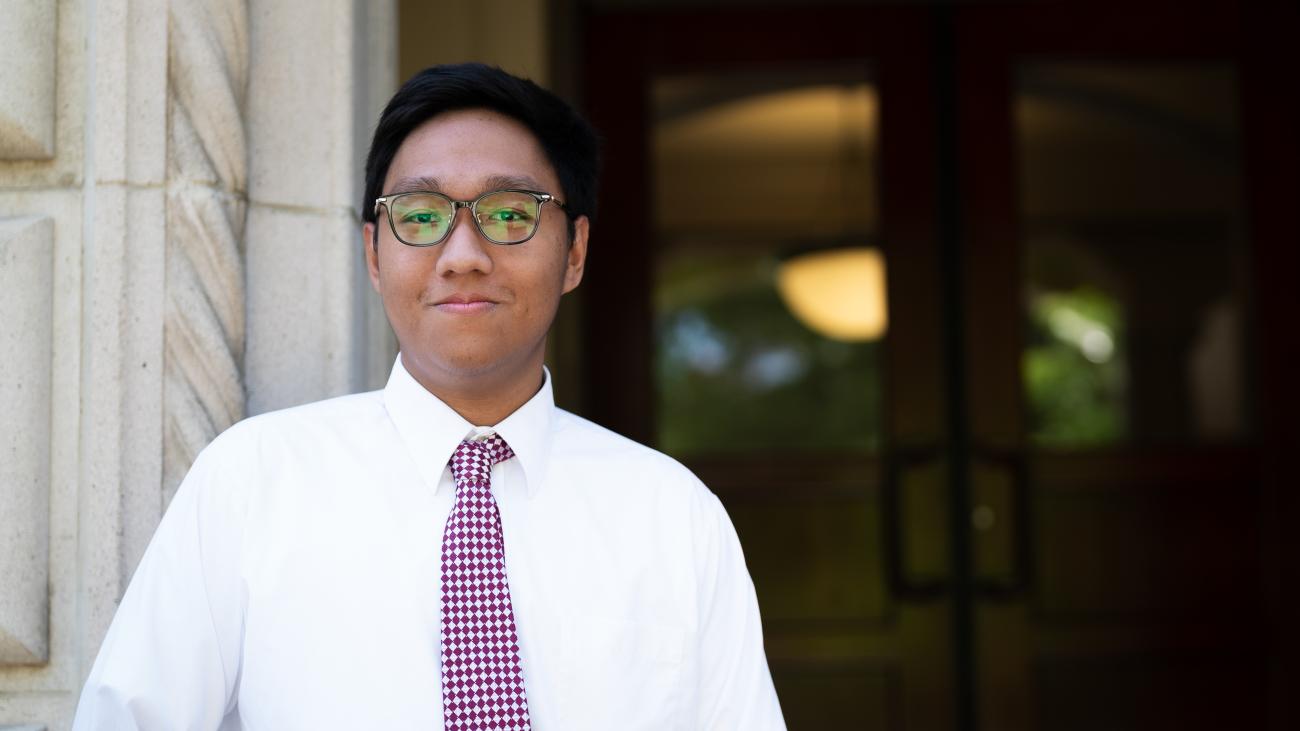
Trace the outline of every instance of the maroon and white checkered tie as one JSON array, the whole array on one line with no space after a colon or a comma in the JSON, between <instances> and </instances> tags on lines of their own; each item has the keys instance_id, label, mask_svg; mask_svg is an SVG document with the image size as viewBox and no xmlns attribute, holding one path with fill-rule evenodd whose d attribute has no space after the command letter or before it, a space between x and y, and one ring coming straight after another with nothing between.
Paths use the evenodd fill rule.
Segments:
<instances>
[{"instance_id":1,"label":"maroon and white checkered tie","mask_svg":"<svg viewBox=\"0 0 1300 731\"><path fill-rule=\"evenodd\" d=\"M498 435L479 441L462 441L449 461L456 489L455 502L444 531L442 554L442 692L445 731L527 731L531 730L515 625L507 581L500 513L490 490L491 466L515 456L512 450Z\"/></svg>"}]
</instances>

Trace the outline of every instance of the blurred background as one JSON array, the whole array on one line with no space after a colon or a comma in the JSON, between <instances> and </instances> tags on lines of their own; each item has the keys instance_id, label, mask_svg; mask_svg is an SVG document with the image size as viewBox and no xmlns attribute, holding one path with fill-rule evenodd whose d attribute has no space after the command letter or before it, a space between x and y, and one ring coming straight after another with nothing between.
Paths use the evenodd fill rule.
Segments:
<instances>
[{"instance_id":1,"label":"blurred background","mask_svg":"<svg viewBox=\"0 0 1300 731\"><path fill-rule=\"evenodd\" d=\"M1296 102L1283 75L1299 27L1294 6L1099 2L843 4L573 2L554 30L553 81L579 100L606 137L606 173L590 264L561 377L573 408L684 460L721 496L738 528L762 607L769 658L790 729L1151 729L1296 727L1294 644L1296 478L1285 460L1298 443L1290 362L1296 352L1295 225Z\"/></svg>"},{"instance_id":2,"label":"blurred background","mask_svg":"<svg viewBox=\"0 0 1300 731\"><path fill-rule=\"evenodd\" d=\"M376 113L400 80L433 63L480 59L533 78L575 102L604 135L605 170L585 283L564 303L549 346L558 404L681 459L721 497L738 529L761 606L769 661L790 729L974 730L1297 729L1300 498L1297 494L1300 229L1300 118L1293 76L1300 15L1294 2L796 2L565 0L331 2L316 18L292 22L290 0L187 3L208 25L195 46L219 57L246 139L236 146L203 129L203 107L185 93L187 34L174 2L162 27L132 2L119 15L171 41L161 126L169 153L149 179L150 155L125 132L127 196L157 194L168 215L156 247L169 263L186 251L181 179L205 180L234 241L198 244L198 281L223 281L200 252L228 251L243 285L200 285L203 302L243 301L238 317L210 304L218 353L234 375L225 397L193 369L151 381L121 364L187 362L172 346L171 299L144 306L153 325L117 325L121 354L97 355L92 311L104 258L131 261L115 290L121 312L136 312L141 278L170 287L184 275L99 246L87 201L111 212L113 182L90 172L102 128L83 99L84 141L42 163L0 163L0 212L21 242L56 200L75 207L78 233L56 233L54 261L7 267L16 291L34 270L81 293L70 305L18 294L48 310L50 337L22 340L12 373L51 372L34 407L11 386L8 444L42 443L22 424L67 425L83 445L63 448L57 435L10 482L8 499L51 527L14 533L48 563L47 580L71 596L48 600L27 574L9 626L46 632L0 661L0 721L61 723L119 591L190 453L236 417L384 383L396 348L364 279L356 233L361 160ZM60 1L55 36L70 45L104 22ZM117 539L82 527L100 500L116 506ZM117 388L113 406L87 406L99 366ZM143 391L152 432L117 428ZM111 468L110 489L95 480L112 445L141 459ZM86 63L71 80L97 90L104 64ZM199 433L156 456L156 443L201 421ZM68 190L36 196L21 177L30 173ZM220 153L233 149L248 171L225 174ZM121 73L128 88L145 74L128 55ZM209 163L183 175L189 148ZM197 133L175 128L191 107ZM221 11L244 13L232 32Z\"/></svg>"}]
</instances>

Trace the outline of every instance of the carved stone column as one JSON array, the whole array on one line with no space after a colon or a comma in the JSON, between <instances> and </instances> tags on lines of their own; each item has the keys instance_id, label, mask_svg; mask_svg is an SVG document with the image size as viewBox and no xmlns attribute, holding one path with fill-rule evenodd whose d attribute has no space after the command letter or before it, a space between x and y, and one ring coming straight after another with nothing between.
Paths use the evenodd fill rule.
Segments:
<instances>
[{"instance_id":1,"label":"carved stone column","mask_svg":"<svg viewBox=\"0 0 1300 731\"><path fill-rule=\"evenodd\" d=\"M245 315L242 245L247 195L247 146L243 127L249 60L247 0L172 0L169 12L169 104L166 283L164 383L163 482L168 500L201 449L244 414L244 391L241 378Z\"/></svg>"},{"instance_id":2,"label":"carved stone column","mask_svg":"<svg viewBox=\"0 0 1300 731\"><path fill-rule=\"evenodd\" d=\"M67 729L85 668L161 511L162 308L166 134L167 0L12 0L0 15L0 144L0 306L5 312L0 338L0 530L0 727Z\"/></svg>"},{"instance_id":3,"label":"carved stone column","mask_svg":"<svg viewBox=\"0 0 1300 731\"><path fill-rule=\"evenodd\" d=\"M262 410L374 385L391 363L391 344L363 275L356 211L363 153L380 106L394 88L395 0L6 0L0 19L0 313L0 522L0 730L49 731L69 728L81 686L124 591L172 493L200 448L248 411L251 371Z\"/></svg>"}]
</instances>

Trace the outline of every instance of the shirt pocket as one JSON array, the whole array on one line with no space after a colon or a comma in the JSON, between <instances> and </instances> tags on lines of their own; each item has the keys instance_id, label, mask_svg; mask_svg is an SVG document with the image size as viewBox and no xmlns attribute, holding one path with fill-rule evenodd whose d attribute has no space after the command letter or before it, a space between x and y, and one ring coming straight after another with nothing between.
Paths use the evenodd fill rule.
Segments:
<instances>
[{"instance_id":1,"label":"shirt pocket","mask_svg":"<svg viewBox=\"0 0 1300 731\"><path fill-rule=\"evenodd\" d=\"M559 693L565 731L660 730L682 729L684 690L686 633L672 626L637 620L622 620L599 616L571 616L562 625L563 653L561 685Z\"/></svg>"}]
</instances>

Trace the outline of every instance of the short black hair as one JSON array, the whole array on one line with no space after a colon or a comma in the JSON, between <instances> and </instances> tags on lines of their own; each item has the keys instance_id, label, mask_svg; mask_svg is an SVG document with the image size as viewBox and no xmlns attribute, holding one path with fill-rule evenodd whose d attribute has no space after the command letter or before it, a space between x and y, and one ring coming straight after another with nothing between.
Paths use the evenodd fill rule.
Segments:
<instances>
[{"instance_id":1,"label":"short black hair","mask_svg":"<svg viewBox=\"0 0 1300 731\"><path fill-rule=\"evenodd\" d=\"M499 68L480 63L462 63L433 66L418 73L401 86L380 115L366 162L364 195L361 208L362 221L372 223L377 220L373 201L382 194L381 188L395 154L408 135L423 123L441 113L462 109L485 108L513 118L525 125L537 139L554 170L563 190L557 193L568 211L570 241L573 235L573 221L579 216L595 217L599 166L599 140L592 126L564 100L533 82L513 75Z\"/></svg>"}]
</instances>

